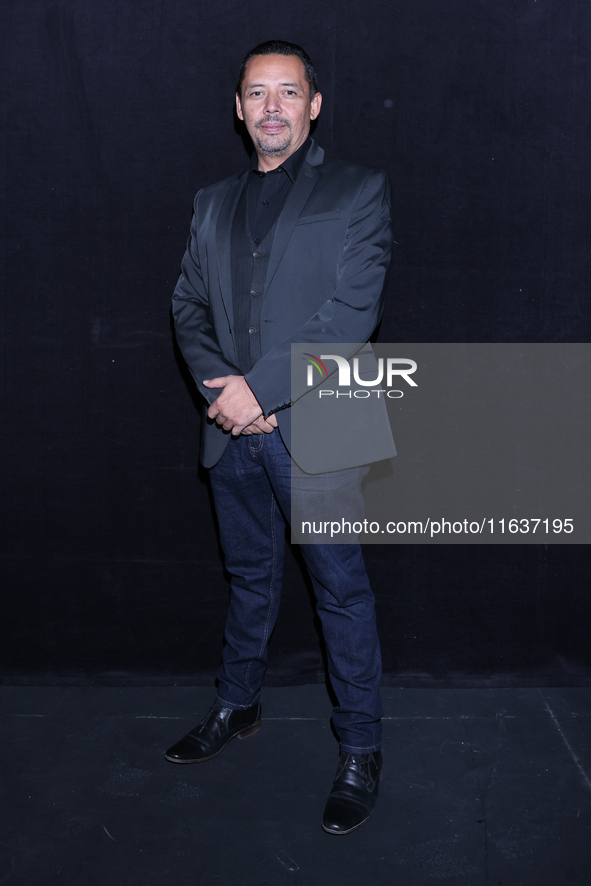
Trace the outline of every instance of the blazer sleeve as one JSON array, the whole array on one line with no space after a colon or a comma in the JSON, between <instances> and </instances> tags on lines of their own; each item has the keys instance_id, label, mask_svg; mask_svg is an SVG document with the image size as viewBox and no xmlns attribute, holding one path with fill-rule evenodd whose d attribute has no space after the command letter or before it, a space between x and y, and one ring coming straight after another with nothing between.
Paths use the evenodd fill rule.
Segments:
<instances>
[{"instance_id":1,"label":"blazer sleeve","mask_svg":"<svg viewBox=\"0 0 591 886\"><path fill-rule=\"evenodd\" d=\"M265 416L289 405L309 390L302 375L301 390L296 386L292 391L291 370L291 343L353 343L362 344L368 341L379 321L383 310L383 289L392 249L390 188L386 174L382 170L369 171L359 190L352 208L339 262L337 286L317 312L306 322L261 358L245 377L263 409ZM341 348L340 353L344 356L352 356L346 353Z\"/></svg>"},{"instance_id":2,"label":"blazer sleeve","mask_svg":"<svg viewBox=\"0 0 591 886\"><path fill-rule=\"evenodd\" d=\"M212 320L209 300L200 262L197 223L200 191L195 198L193 215L187 247L181 265L181 273L172 298L172 309L177 343L201 394L211 403L219 396L219 389L207 389L202 384L204 379L235 375L242 375L241 371L224 357Z\"/></svg>"}]
</instances>

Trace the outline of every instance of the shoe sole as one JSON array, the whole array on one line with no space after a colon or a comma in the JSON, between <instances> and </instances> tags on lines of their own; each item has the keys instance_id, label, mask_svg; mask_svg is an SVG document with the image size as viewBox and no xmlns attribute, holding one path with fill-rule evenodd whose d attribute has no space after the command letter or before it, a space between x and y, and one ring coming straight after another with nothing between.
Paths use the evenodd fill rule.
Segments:
<instances>
[{"instance_id":1,"label":"shoe sole","mask_svg":"<svg viewBox=\"0 0 591 886\"><path fill-rule=\"evenodd\" d=\"M261 720L251 726L244 729L229 738L227 742L215 753L206 757L186 759L179 759L165 755L165 759L170 762L180 764L188 764L204 762L214 758L216 756L224 749L231 740L237 737L243 739L257 732L261 727Z\"/></svg>"}]
</instances>

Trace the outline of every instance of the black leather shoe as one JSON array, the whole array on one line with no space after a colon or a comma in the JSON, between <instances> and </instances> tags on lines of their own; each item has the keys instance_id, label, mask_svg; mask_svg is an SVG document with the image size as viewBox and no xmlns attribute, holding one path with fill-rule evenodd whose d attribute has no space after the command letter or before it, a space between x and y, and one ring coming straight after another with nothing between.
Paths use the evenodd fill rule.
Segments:
<instances>
[{"instance_id":1,"label":"black leather shoe","mask_svg":"<svg viewBox=\"0 0 591 886\"><path fill-rule=\"evenodd\" d=\"M347 834L354 830L367 820L376 804L382 765L382 752L378 751L370 754L352 754L342 753L333 786L326 805L322 826L325 831L332 834Z\"/></svg>"},{"instance_id":2,"label":"black leather shoe","mask_svg":"<svg viewBox=\"0 0 591 886\"><path fill-rule=\"evenodd\" d=\"M229 741L235 737L244 738L261 729L261 706L260 702L245 710L235 710L223 707L215 703L201 722L196 727L166 752L165 759L174 763L194 763L206 761L219 754Z\"/></svg>"}]
</instances>

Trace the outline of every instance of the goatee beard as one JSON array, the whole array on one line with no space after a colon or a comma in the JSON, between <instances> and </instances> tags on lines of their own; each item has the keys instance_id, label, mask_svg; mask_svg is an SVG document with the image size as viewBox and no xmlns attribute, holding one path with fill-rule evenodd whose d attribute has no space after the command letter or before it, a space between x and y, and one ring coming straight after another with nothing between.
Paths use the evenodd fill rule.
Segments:
<instances>
[{"instance_id":1,"label":"goatee beard","mask_svg":"<svg viewBox=\"0 0 591 886\"><path fill-rule=\"evenodd\" d=\"M288 121L278 117L269 117L257 124L255 128L257 130L263 125L267 123L281 123L288 127L289 133L283 142L268 145L263 142L257 131L255 135L257 146L259 152L268 155L280 155L288 151L291 145L293 135L291 126Z\"/></svg>"}]
</instances>

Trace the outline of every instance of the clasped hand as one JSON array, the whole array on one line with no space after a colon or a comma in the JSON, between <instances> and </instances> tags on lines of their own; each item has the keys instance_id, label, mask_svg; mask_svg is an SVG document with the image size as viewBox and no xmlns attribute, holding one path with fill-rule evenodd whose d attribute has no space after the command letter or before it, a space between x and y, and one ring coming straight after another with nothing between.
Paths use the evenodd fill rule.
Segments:
<instances>
[{"instance_id":1,"label":"clasped hand","mask_svg":"<svg viewBox=\"0 0 591 886\"><path fill-rule=\"evenodd\" d=\"M234 436L270 433L278 426L274 415L270 415L266 420L263 416L261 406L243 376L225 376L203 381L204 385L209 388L223 388L222 392L210 406L208 410L209 418L214 419L219 426L231 432Z\"/></svg>"}]
</instances>

